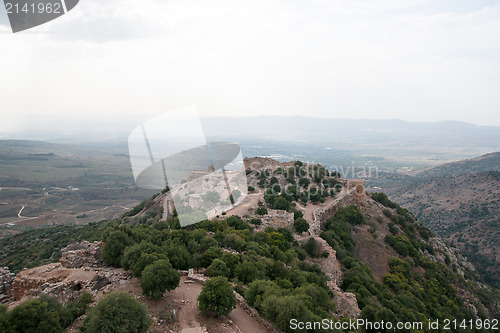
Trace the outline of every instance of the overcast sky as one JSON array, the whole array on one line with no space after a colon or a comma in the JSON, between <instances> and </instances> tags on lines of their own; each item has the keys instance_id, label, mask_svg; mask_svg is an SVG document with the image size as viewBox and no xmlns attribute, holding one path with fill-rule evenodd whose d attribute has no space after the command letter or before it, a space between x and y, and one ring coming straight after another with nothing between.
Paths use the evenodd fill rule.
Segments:
<instances>
[{"instance_id":1,"label":"overcast sky","mask_svg":"<svg viewBox=\"0 0 500 333\"><path fill-rule=\"evenodd\" d=\"M12 35L4 8L0 8L0 60L2 67L0 78L0 130L19 127L27 119L67 117L81 120L98 118L108 122L139 116L151 117L182 106L195 104L202 116L301 115L335 118L398 118L410 121L458 120L483 125L500 125L500 1L419 0L277 1L229 1L81 0L78 6L62 17L42 26Z\"/></svg>"}]
</instances>

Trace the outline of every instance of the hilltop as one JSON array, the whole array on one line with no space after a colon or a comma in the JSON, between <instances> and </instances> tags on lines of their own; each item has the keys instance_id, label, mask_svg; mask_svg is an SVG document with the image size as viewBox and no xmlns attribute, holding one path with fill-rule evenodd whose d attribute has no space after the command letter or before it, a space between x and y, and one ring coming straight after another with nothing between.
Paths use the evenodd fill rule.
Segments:
<instances>
[{"instance_id":1,"label":"hilltop","mask_svg":"<svg viewBox=\"0 0 500 333\"><path fill-rule=\"evenodd\" d=\"M192 325L220 332L292 331L288 325L290 319L308 320L362 318L374 321L423 321L448 318L465 319L498 317L498 298L494 290L478 281L474 268L463 256L436 237L407 210L392 202L383 194L366 194L363 180L344 179L320 165L309 165L299 161L282 163L266 158L245 159L249 193L239 204L211 219L181 229L177 216L165 218L166 201L170 194L168 189L148 199L122 217L85 226L57 227L23 233L1 241L2 251L1 263L15 272L22 271L13 279L14 291L21 278L25 286L32 286L29 276L36 275L36 285L44 285L43 277L38 273L60 268L49 266L61 257L61 249L74 240L102 240L103 246L90 256L99 258L93 266L74 268L86 272L90 281L63 280L60 285L51 287L57 297L77 285L84 289L94 285L91 271L109 272L110 276L124 276L125 288L117 278L105 290L124 290L139 297L147 306L154 324L149 331L181 330ZM210 318L200 313L194 303L205 280L224 275L230 280L238 296L238 305L231 315L232 320ZM143 258L166 258L174 268L187 276L174 291L165 293L157 301L139 293ZM162 311L179 311L179 321L163 320ZM31 263L46 264L32 273L21 268ZM24 290L25 297L39 294L40 288ZM60 263L66 268L68 261L67 248ZM98 299L103 293L98 290L91 290ZM47 250L40 259L40 248Z\"/></svg>"},{"instance_id":2,"label":"hilltop","mask_svg":"<svg viewBox=\"0 0 500 333\"><path fill-rule=\"evenodd\" d=\"M478 157L439 165L417 170L414 174L417 178L426 179L443 176L458 175L464 175L492 171L496 171L500 172L500 152L492 152L494 153L485 154Z\"/></svg>"}]
</instances>

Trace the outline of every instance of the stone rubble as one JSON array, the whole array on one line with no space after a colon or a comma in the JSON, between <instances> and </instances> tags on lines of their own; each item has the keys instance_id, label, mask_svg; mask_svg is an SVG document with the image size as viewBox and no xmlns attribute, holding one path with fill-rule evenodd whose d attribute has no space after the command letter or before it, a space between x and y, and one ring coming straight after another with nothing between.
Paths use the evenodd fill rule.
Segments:
<instances>
[{"instance_id":1,"label":"stone rubble","mask_svg":"<svg viewBox=\"0 0 500 333\"><path fill-rule=\"evenodd\" d=\"M10 271L7 266L6 267L0 268L0 303L5 303L9 302L12 298L13 294L12 293L12 286L15 278L15 274L10 272Z\"/></svg>"},{"instance_id":2,"label":"stone rubble","mask_svg":"<svg viewBox=\"0 0 500 333\"><path fill-rule=\"evenodd\" d=\"M124 285L120 281L125 281L132 278L131 273L118 268L107 267L103 262L101 254L102 242L71 244L62 250L62 255L59 262L21 271L12 281L12 295L11 300L15 302L10 305L14 306L29 297L34 297L43 293L57 296L63 304L78 297L81 290L86 290L95 296L109 291L113 284L117 284Z\"/></svg>"},{"instance_id":3,"label":"stone rubble","mask_svg":"<svg viewBox=\"0 0 500 333\"><path fill-rule=\"evenodd\" d=\"M106 266L102 259L101 250L103 244L100 240L92 243L85 241L83 242L69 245L61 250L62 255L59 261L63 267L70 268L93 267L101 267Z\"/></svg>"}]
</instances>

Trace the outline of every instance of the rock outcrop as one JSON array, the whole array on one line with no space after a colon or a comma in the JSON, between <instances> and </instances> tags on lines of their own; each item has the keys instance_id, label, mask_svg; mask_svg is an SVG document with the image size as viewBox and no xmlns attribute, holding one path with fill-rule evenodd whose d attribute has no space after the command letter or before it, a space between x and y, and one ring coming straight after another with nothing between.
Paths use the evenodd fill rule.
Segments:
<instances>
[{"instance_id":1,"label":"rock outcrop","mask_svg":"<svg viewBox=\"0 0 500 333\"><path fill-rule=\"evenodd\" d=\"M61 250L62 254L59 261L63 267L70 268L93 267L101 267L106 266L102 259L101 253L101 249L104 243L100 242L95 242L91 243L86 241L83 242L69 245Z\"/></svg>"},{"instance_id":2,"label":"rock outcrop","mask_svg":"<svg viewBox=\"0 0 500 333\"><path fill-rule=\"evenodd\" d=\"M463 256L456 250L452 248L443 242L440 238L436 237L430 237L429 242L435 250L438 250L432 255L426 251L422 251L428 258L436 262L447 264L446 261L449 260L451 265L456 268L456 272L463 277L465 274L465 268L473 271L475 270L474 266Z\"/></svg>"},{"instance_id":3,"label":"rock outcrop","mask_svg":"<svg viewBox=\"0 0 500 333\"><path fill-rule=\"evenodd\" d=\"M15 278L15 274L10 272L10 271L7 266L2 268L0 268L0 303L6 303L10 301L12 297L12 286Z\"/></svg>"},{"instance_id":4,"label":"rock outcrop","mask_svg":"<svg viewBox=\"0 0 500 333\"><path fill-rule=\"evenodd\" d=\"M269 226L275 228L286 228L292 226L294 221L294 214L285 211L269 209L267 214L263 216L257 216L261 219L265 226Z\"/></svg>"},{"instance_id":5,"label":"rock outcrop","mask_svg":"<svg viewBox=\"0 0 500 333\"><path fill-rule=\"evenodd\" d=\"M110 288L112 284L118 285L123 281L132 278L131 274L121 269L107 267L102 260L101 253L102 242L84 243L73 244L68 246L62 250L62 256L59 262L21 271L15 278L12 284L13 297L15 301L21 301L23 298L36 296L42 293L55 295L64 303L78 297L80 290L84 289L95 295L100 292L105 292Z\"/></svg>"}]
</instances>

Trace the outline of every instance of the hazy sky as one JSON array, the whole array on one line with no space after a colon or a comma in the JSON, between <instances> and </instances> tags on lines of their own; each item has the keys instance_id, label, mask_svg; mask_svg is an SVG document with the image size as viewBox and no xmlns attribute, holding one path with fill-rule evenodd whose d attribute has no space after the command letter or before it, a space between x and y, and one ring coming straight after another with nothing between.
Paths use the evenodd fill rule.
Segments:
<instances>
[{"instance_id":1,"label":"hazy sky","mask_svg":"<svg viewBox=\"0 0 500 333\"><path fill-rule=\"evenodd\" d=\"M52 119L60 117L82 120L101 119L106 123L141 115L147 118L181 106L195 104L203 116L302 115L337 118L398 118L411 121L460 120L482 125L500 125L500 1L422 0L277 1L271 0L229 1L81 0L79 5L66 15L45 25L17 34L11 34L4 7L0 11L0 61L2 65L0 80L0 130L19 127L24 121L42 116Z\"/></svg>"}]
</instances>

